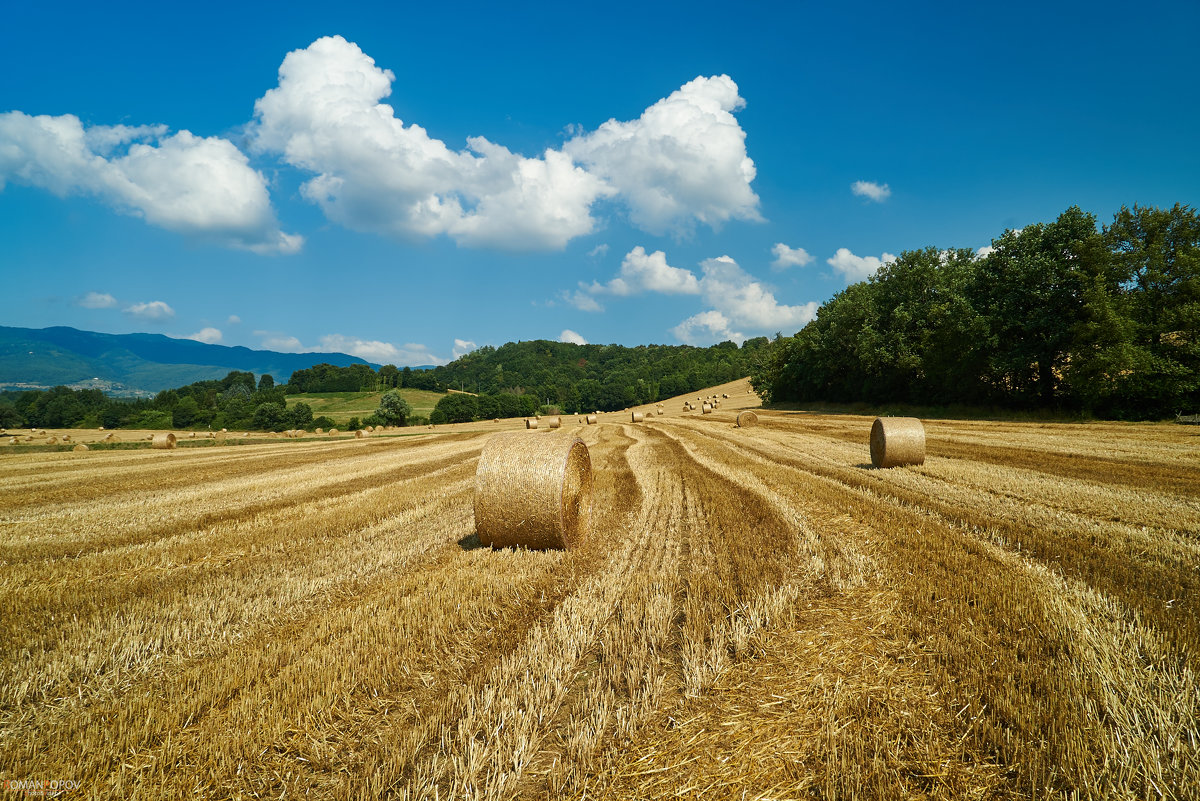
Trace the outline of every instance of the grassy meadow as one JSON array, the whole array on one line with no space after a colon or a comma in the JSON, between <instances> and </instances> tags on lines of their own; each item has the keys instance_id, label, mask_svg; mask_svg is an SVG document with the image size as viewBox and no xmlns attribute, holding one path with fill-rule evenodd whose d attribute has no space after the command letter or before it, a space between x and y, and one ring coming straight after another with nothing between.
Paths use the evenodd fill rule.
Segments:
<instances>
[{"instance_id":1,"label":"grassy meadow","mask_svg":"<svg viewBox=\"0 0 1200 801\"><path fill-rule=\"evenodd\" d=\"M371 414L378 408L383 392L333 392L331 393L301 393L287 396L287 405L291 407L300 402L304 402L312 408L314 416L328 416L340 426L344 426L352 417L365 418ZM405 388L398 390L412 407L415 415L428 418L438 402L445 393Z\"/></svg>"},{"instance_id":2,"label":"grassy meadow","mask_svg":"<svg viewBox=\"0 0 1200 801\"><path fill-rule=\"evenodd\" d=\"M581 436L589 447L595 478L590 540L579 550L552 553L481 548L473 528L475 462L494 423L439 427L418 436L254 441L245 447L0 454L0 777L78 779L78 797L152 799L187 797L722 799L1197 798L1200 790L1200 429L1169 424L926 421L926 464L880 471L869 466L869 416L761 410L757 427L736 428L736 411L759 403L739 381L712 391L732 396L712 414L682 411L679 397L640 425L615 412L591 427L564 416L564 431L529 431L531 437Z\"/></svg>"}]
</instances>

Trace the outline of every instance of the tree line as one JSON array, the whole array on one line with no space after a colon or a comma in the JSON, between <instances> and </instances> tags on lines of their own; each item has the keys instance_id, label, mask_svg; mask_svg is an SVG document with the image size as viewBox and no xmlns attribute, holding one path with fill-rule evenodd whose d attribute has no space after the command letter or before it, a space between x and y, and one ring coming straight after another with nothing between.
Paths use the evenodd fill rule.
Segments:
<instances>
[{"instance_id":1,"label":"tree line","mask_svg":"<svg viewBox=\"0 0 1200 801\"><path fill-rule=\"evenodd\" d=\"M1073 206L1053 221L1005 231L985 252L933 248L905 252L865 281L851 285L822 305L814 319L793 337L779 337L761 352L750 373L753 387L767 402L794 401L991 405L1009 408L1058 410L1119 419L1159 419L1181 410L1200 412L1200 214L1178 203L1172 208L1123 207L1109 224L1099 228L1095 217Z\"/></svg>"}]
</instances>

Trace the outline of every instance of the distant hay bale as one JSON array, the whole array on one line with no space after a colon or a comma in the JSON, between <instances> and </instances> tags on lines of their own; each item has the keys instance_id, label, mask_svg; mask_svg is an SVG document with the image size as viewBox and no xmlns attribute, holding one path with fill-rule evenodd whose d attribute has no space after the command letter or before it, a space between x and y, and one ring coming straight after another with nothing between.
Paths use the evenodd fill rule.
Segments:
<instances>
[{"instance_id":1,"label":"distant hay bale","mask_svg":"<svg viewBox=\"0 0 1200 801\"><path fill-rule=\"evenodd\" d=\"M925 460L925 435L923 425L919 419L910 417L879 417L874 421L870 434L870 447L872 463L876 468L888 468L898 466L923 464Z\"/></svg>"},{"instance_id":2,"label":"distant hay bale","mask_svg":"<svg viewBox=\"0 0 1200 801\"><path fill-rule=\"evenodd\" d=\"M361 429L355 431L355 438L363 438L366 436L366 432Z\"/></svg>"},{"instance_id":3,"label":"distant hay bale","mask_svg":"<svg viewBox=\"0 0 1200 801\"><path fill-rule=\"evenodd\" d=\"M69 435L64 435L61 440L65 443L67 443L71 441L71 436Z\"/></svg>"},{"instance_id":4,"label":"distant hay bale","mask_svg":"<svg viewBox=\"0 0 1200 801\"><path fill-rule=\"evenodd\" d=\"M328 433L332 436L338 434L339 430L336 428L331 428Z\"/></svg>"},{"instance_id":5,"label":"distant hay bale","mask_svg":"<svg viewBox=\"0 0 1200 801\"><path fill-rule=\"evenodd\" d=\"M243 438L248 438L249 436L249 432L243 432L242 435Z\"/></svg>"},{"instance_id":6,"label":"distant hay bale","mask_svg":"<svg viewBox=\"0 0 1200 801\"><path fill-rule=\"evenodd\" d=\"M738 427L748 427L757 425L758 421L758 417L756 413L752 411L747 410L740 412L737 416L736 421Z\"/></svg>"},{"instance_id":7,"label":"distant hay bale","mask_svg":"<svg viewBox=\"0 0 1200 801\"><path fill-rule=\"evenodd\" d=\"M557 416L553 416L548 418L548 424L549 428L553 429L557 429L561 427L561 418Z\"/></svg>"},{"instance_id":8,"label":"distant hay bale","mask_svg":"<svg viewBox=\"0 0 1200 801\"><path fill-rule=\"evenodd\" d=\"M106 428L102 425L98 427L98 430L102 431ZM4 433L2 432L0 432L0 433Z\"/></svg>"},{"instance_id":9,"label":"distant hay bale","mask_svg":"<svg viewBox=\"0 0 1200 801\"><path fill-rule=\"evenodd\" d=\"M639 423L644 422L645 417L644 413L635 411L631 413L632 423Z\"/></svg>"},{"instance_id":10,"label":"distant hay bale","mask_svg":"<svg viewBox=\"0 0 1200 801\"><path fill-rule=\"evenodd\" d=\"M155 434L151 437L152 444L152 448L157 449L172 449L176 448L176 438L175 433L167 432Z\"/></svg>"},{"instance_id":11,"label":"distant hay bale","mask_svg":"<svg viewBox=\"0 0 1200 801\"><path fill-rule=\"evenodd\" d=\"M686 412L691 410L691 406L690 403L685 402L683 405L683 411Z\"/></svg>"},{"instance_id":12,"label":"distant hay bale","mask_svg":"<svg viewBox=\"0 0 1200 801\"><path fill-rule=\"evenodd\" d=\"M722 396L720 396L724 399L728 399L729 398L729 394L727 393L722 393Z\"/></svg>"},{"instance_id":13,"label":"distant hay bale","mask_svg":"<svg viewBox=\"0 0 1200 801\"><path fill-rule=\"evenodd\" d=\"M79 443L72 448L73 452L85 452L90 450L86 444Z\"/></svg>"},{"instance_id":14,"label":"distant hay bale","mask_svg":"<svg viewBox=\"0 0 1200 801\"><path fill-rule=\"evenodd\" d=\"M195 439L196 437L196 432L190 432L188 436L189 439Z\"/></svg>"},{"instance_id":15,"label":"distant hay bale","mask_svg":"<svg viewBox=\"0 0 1200 801\"><path fill-rule=\"evenodd\" d=\"M365 427L365 431L368 433L372 433L376 430L373 426L369 425Z\"/></svg>"},{"instance_id":16,"label":"distant hay bale","mask_svg":"<svg viewBox=\"0 0 1200 801\"><path fill-rule=\"evenodd\" d=\"M323 435L325 433L323 428L318 426L315 430L315 434L319 435Z\"/></svg>"},{"instance_id":17,"label":"distant hay bale","mask_svg":"<svg viewBox=\"0 0 1200 801\"><path fill-rule=\"evenodd\" d=\"M226 428L222 428L221 431L221 433L227 433L227 429Z\"/></svg>"},{"instance_id":18,"label":"distant hay bale","mask_svg":"<svg viewBox=\"0 0 1200 801\"><path fill-rule=\"evenodd\" d=\"M102 441L107 443L110 442L114 442L119 441L116 435L110 432L104 437Z\"/></svg>"},{"instance_id":19,"label":"distant hay bale","mask_svg":"<svg viewBox=\"0 0 1200 801\"><path fill-rule=\"evenodd\" d=\"M538 419L534 418L527 418L525 422L526 422L526 430L534 430L538 428L539 423Z\"/></svg>"},{"instance_id":20,"label":"distant hay bale","mask_svg":"<svg viewBox=\"0 0 1200 801\"><path fill-rule=\"evenodd\" d=\"M593 425L598 423L598 415L594 414L588 414L585 419L587 425Z\"/></svg>"},{"instance_id":21,"label":"distant hay bale","mask_svg":"<svg viewBox=\"0 0 1200 801\"><path fill-rule=\"evenodd\" d=\"M47 446L48 445L53 445L57 444L57 438L53 436L50 436L46 441Z\"/></svg>"},{"instance_id":22,"label":"distant hay bale","mask_svg":"<svg viewBox=\"0 0 1200 801\"><path fill-rule=\"evenodd\" d=\"M578 437L554 436L531 438L511 433L494 435L486 442L478 463L475 484L474 510L476 529L481 543L494 548L522 546L532 549L570 549L580 544L586 535L592 492L592 468L587 446Z\"/></svg>"},{"instance_id":23,"label":"distant hay bale","mask_svg":"<svg viewBox=\"0 0 1200 801\"><path fill-rule=\"evenodd\" d=\"M656 414L660 416L664 414L664 409L660 407L656 409Z\"/></svg>"},{"instance_id":24,"label":"distant hay bale","mask_svg":"<svg viewBox=\"0 0 1200 801\"><path fill-rule=\"evenodd\" d=\"M707 402L703 402L701 409L703 414L708 414L712 412L713 408L711 404Z\"/></svg>"}]
</instances>

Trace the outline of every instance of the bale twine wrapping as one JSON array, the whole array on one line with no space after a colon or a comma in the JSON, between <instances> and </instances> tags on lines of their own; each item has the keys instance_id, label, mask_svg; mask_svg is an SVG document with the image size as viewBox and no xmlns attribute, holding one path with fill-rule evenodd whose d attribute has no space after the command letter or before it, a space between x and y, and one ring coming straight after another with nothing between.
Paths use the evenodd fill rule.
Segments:
<instances>
[{"instance_id":1,"label":"bale twine wrapping","mask_svg":"<svg viewBox=\"0 0 1200 801\"><path fill-rule=\"evenodd\" d=\"M561 427L561 420L559 416L548 417L548 422L549 428L553 429L557 429Z\"/></svg>"},{"instance_id":2,"label":"bale twine wrapping","mask_svg":"<svg viewBox=\"0 0 1200 801\"><path fill-rule=\"evenodd\" d=\"M587 445L578 437L554 436L531 438L509 433L492 436L484 446L476 472L474 506L476 528L481 544L493 547L523 546L532 549L563 549L578 546L586 535L591 504L592 470Z\"/></svg>"},{"instance_id":3,"label":"bale twine wrapping","mask_svg":"<svg viewBox=\"0 0 1200 801\"><path fill-rule=\"evenodd\" d=\"M538 428L539 422L536 418L527 418L525 422L526 422L526 430L534 430Z\"/></svg>"},{"instance_id":4,"label":"bale twine wrapping","mask_svg":"<svg viewBox=\"0 0 1200 801\"><path fill-rule=\"evenodd\" d=\"M154 434L151 439L152 443L152 448L157 449L174 449L176 446L176 436L170 432Z\"/></svg>"},{"instance_id":5,"label":"bale twine wrapping","mask_svg":"<svg viewBox=\"0 0 1200 801\"><path fill-rule=\"evenodd\" d=\"M72 450L75 452L84 452L89 451L89 447L85 444L81 443L74 446Z\"/></svg>"},{"instance_id":6,"label":"bale twine wrapping","mask_svg":"<svg viewBox=\"0 0 1200 801\"><path fill-rule=\"evenodd\" d=\"M712 412L712 405L707 402L702 403L702 414L708 414Z\"/></svg>"},{"instance_id":7,"label":"bale twine wrapping","mask_svg":"<svg viewBox=\"0 0 1200 801\"><path fill-rule=\"evenodd\" d=\"M870 447L872 463L876 468L887 468L905 465L919 465L925 462L925 435L923 425L919 419L910 417L879 417L874 421L870 434Z\"/></svg>"},{"instance_id":8,"label":"bale twine wrapping","mask_svg":"<svg viewBox=\"0 0 1200 801\"><path fill-rule=\"evenodd\" d=\"M757 425L758 417L756 413L752 411L747 410L739 413L736 420L738 427L748 427Z\"/></svg>"},{"instance_id":9,"label":"bale twine wrapping","mask_svg":"<svg viewBox=\"0 0 1200 801\"><path fill-rule=\"evenodd\" d=\"M645 417L643 412L632 412L631 415L633 423L639 423L644 422Z\"/></svg>"},{"instance_id":10,"label":"bale twine wrapping","mask_svg":"<svg viewBox=\"0 0 1200 801\"><path fill-rule=\"evenodd\" d=\"M587 425L593 425L598 423L598 415L594 414L588 414L585 419Z\"/></svg>"}]
</instances>

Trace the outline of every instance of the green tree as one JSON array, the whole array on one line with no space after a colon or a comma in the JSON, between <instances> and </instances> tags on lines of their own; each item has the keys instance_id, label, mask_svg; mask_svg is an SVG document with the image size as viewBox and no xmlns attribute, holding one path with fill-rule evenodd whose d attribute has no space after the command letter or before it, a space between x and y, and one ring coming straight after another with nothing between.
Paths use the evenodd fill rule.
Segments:
<instances>
[{"instance_id":1,"label":"green tree","mask_svg":"<svg viewBox=\"0 0 1200 801\"><path fill-rule=\"evenodd\" d=\"M268 431L278 431L287 427L288 421L284 405L276 402L268 402L258 405L254 410L251 424L254 429Z\"/></svg>"},{"instance_id":2,"label":"green tree","mask_svg":"<svg viewBox=\"0 0 1200 801\"><path fill-rule=\"evenodd\" d=\"M374 414L388 425L404 426L413 413L411 406L398 390L393 389L384 393L381 397L379 405Z\"/></svg>"},{"instance_id":3,"label":"green tree","mask_svg":"<svg viewBox=\"0 0 1200 801\"><path fill-rule=\"evenodd\" d=\"M269 391L275 387L275 382L273 378L270 374L264 374L259 378L258 389L261 392Z\"/></svg>"}]
</instances>

